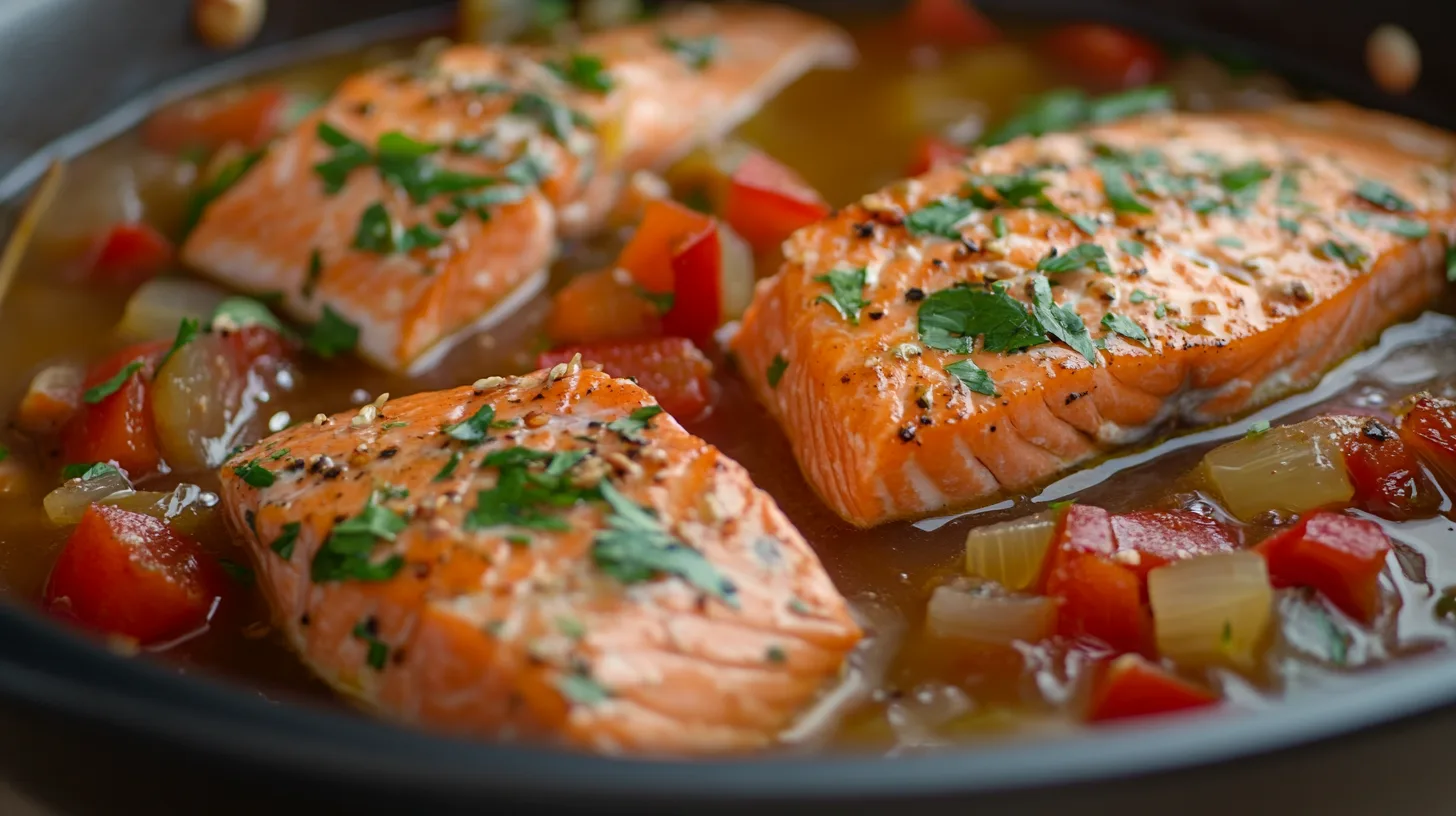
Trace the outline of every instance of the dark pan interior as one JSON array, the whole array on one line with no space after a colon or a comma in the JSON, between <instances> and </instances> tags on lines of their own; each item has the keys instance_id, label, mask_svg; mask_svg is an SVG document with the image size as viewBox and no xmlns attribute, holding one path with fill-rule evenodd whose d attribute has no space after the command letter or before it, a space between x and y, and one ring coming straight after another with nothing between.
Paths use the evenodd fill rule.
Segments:
<instances>
[{"instance_id":1,"label":"dark pan interior","mask_svg":"<svg viewBox=\"0 0 1456 816\"><path fill-rule=\"evenodd\" d=\"M847 809L931 808L1015 807L1027 812L1163 808L1185 813L1226 813L1232 805L1259 812L1268 804L1329 813L1410 812L1456 798L1456 782L1445 768L1445 736L1456 724L1456 661L1437 657L1402 665L1347 691L1194 723L1173 720L1052 742L1004 744L927 757L886 760L846 757L677 763L618 760L441 739L338 713L278 705L238 686L200 682L143 662L120 659L16 607L0 606L0 774L77 813L134 812L143 801L163 812L237 813L308 807L326 812L480 812L484 807L528 803L602 811L661 809L742 810L746 804L814 801ZM303 39L302 51L339 48L354 40L439 26L449 12L404 0L272 0L266 33L250 52L222 63L188 36L187 0L0 0L0 112L0 202L20 194L51 155L74 153L137 120L154 101L301 54L281 46ZM1456 54L1440 47L1442 3L1382 6L1342 0L1310 5L1246 0L1216 2L989 0L980 5L1020 16L1107 19L1262 62L1313 88L1453 127L1456 110L1438 92L1456 84ZM1382 96L1363 76L1364 38L1375 24L1401 21L1425 43L1422 85L1407 99ZM825 10L895 4L819 1L800 4ZM364 28L319 36L346 23Z\"/></svg>"}]
</instances>

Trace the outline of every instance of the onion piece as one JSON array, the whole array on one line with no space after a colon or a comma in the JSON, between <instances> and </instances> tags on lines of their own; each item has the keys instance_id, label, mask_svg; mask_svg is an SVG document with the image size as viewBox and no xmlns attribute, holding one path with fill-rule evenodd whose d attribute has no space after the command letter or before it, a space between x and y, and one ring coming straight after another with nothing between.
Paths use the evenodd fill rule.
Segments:
<instances>
[{"instance_id":1,"label":"onion piece","mask_svg":"<svg viewBox=\"0 0 1456 816\"><path fill-rule=\"evenodd\" d=\"M1000 592L992 584L984 584L969 591L950 585L940 586L933 592L928 605L926 623L928 631L935 637L966 640L981 643L1005 645L1020 641L1034 643L1049 637L1054 631L1057 618L1057 603L1053 598L1011 595Z\"/></svg>"},{"instance_id":2,"label":"onion piece","mask_svg":"<svg viewBox=\"0 0 1456 816\"><path fill-rule=\"evenodd\" d=\"M117 333L127 340L163 339L175 336L182 319L191 318L205 323L221 303L228 298L228 293L220 287L204 281L172 277L162 277L148 281L136 290L127 303L123 317L117 328Z\"/></svg>"},{"instance_id":3,"label":"onion piece","mask_svg":"<svg viewBox=\"0 0 1456 816\"><path fill-rule=\"evenodd\" d=\"M118 469L110 468L88 479L82 478L72 479L45 496L43 504L50 522L59 526L69 526L77 524L86 510L92 503L128 496L135 492L129 480Z\"/></svg>"},{"instance_id":4,"label":"onion piece","mask_svg":"<svg viewBox=\"0 0 1456 816\"><path fill-rule=\"evenodd\" d=\"M1046 511L1029 516L973 529L968 533L965 546L967 574L994 581L1011 591L1026 591L1037 583L1056 528L1056 520L1051 512Z\"/></svg>"},{"instance_id":5,"label":"onion piece","mask_svg":"<svg viewBox=\"0 0 1456 816\"><path fill-rule=\"evenodd\" d=\"M1224 445L1205 454L1201 466L1202 474L1219 495L1230 512L1243 521L1253 521L1266 512L1279 511L1297 514L1321 507L1342 505L1350 502L1354 493L1339 446L1320 424L1305 424L1274 428Z\"/></svg>"},{"instance_id":6,"label":"onion piece","mask_svg":"<svg viewBox=\"0 0 1456 816\"><path fill-rule=\"evenodd\" d=\"M58 364L44 368L34 377L16 410L14 423L22 430L33 435L49 435L58 432L80 409L83 391L84 371L78 364Z\"/></svg>"},{"instance_id":7,"label":"onion piece","mask_svg":"<svg viewBox=\"0 0 1456 816\"><path fill-rule=\"evenodd\" d=\"M239 370L236 357L227 347L224 338L217 332L199 336L175 351L159 371L152 389L153 420L166 461L176 470L182 472L199 471L219 466L232 448L241 443L251 443L260 437L267 417L259 414L262 406L271 399L263 370L257 367Z\"/></svg>"},{"instance_id":8,"label":"onion piece","mask_svg":"<svg viewBox=\"0 0 1456 816\"><path fill-rule=\"evenodd\" d=\"M114 505L129 511L145 514L164 521L175 530L188 536L199 537L205 532L216 529L221 520L217 507L219 500L217 494L204 490L196 485L183 483L170 492L146 491L118 494L102 499L99 503Z\"/></svg>"},{"instance_id":9,"label":"onion piece","mask_svg":"<svg viewBox=\"0 0 1456 816\"><path fill-rule=\"evenodd\" d=\"M1273 592L1265 560L1256 553L1246 551L1197 557L1153 569L1148 576L1149 598L1154 617L1156 640L1160 655L1189 666L1230 665L1246 672L1255 668L1263 648L1267 645L1273 618Z\"/></svg>"},{"instance_id":10,"label":"onion piece","mask_svg":"<svg viewBox=\"0 0 1456 816\"><path fill-rule=\"evenodd\" d=\"M720 273L721 312L720 323L739 318L744 313L752 299L756 282L756 273L753 252L748 243L721 220L718 225L721 258Z\"/></svg>"}]
</instances>

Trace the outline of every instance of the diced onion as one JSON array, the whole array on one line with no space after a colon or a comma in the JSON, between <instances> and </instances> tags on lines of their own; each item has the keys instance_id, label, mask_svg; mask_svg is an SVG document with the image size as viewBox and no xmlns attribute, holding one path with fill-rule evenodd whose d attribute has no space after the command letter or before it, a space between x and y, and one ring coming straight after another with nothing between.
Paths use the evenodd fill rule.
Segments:
<instances>
[{"instance_id":1,"label":"diced onion","mask_svg":"<svg viewBox=\"0 0 1456 816\"><path fill-rule=\"evenodd\" d=\"M83 391L84 371L79 365L71 364L50 365L36 374L16 410L15 421L17 426L28 433L39 435L48 435L57 432L79 410Z\"/></svg>"},{"instance_id":2,"label":"diced onion","mask_svg":"<svg viewBox=\"0 0 1456 816\"><path fill-rule=\"evenodd\" d=\"M1245 671L1253 670L1267 641L1273 618L1273 593L1264 559L1251 551L1197 557L1153 569L1148 576L1148 591L1155 624L1156 642L1161 655L1188 666L1229 665Z\"/></svg>"},{"instance_id":3,"label":"diced onion","mask_svg":"<svg viewBox=\"0 0 1456 816\"><path fill-rule=\"evenodd\" d=\"M205 322L228 295L226 291L208 282L193 279L164 277L150 280L137 289L127 303L123 317L116 331L126 340L165 339L175 335L182 318L192 318Z\"/></svg>"},{"instance_id":4,"label":"diced onion","mask_svg":"<svg viewBox=\"0 0 1456 816\"><path fill-rule=\"evenodd\" d=\"M131 484L125 476L115 469L90 479L72 479L45 496L43 503L50 522L60 526L68 526L77 524L88 507L93 503L129 495L134 492Z\"/></svg>"},{"instance_id":5,"label":"diced onion","mask_svg":"<svg viewBox=\"0 0 1456 816\"><path fill-rule=\"evenodd\" d=\"M219 499L217 495L192 484L180 484L171 492L144 491L113 495L104 499L101 503L113 505L129 511L145 514L167 522L172 528L184 534L196 537L219 524L220 518L216 509Z\"/></svg>"},{"instance_id":6,"label":"diced onion","mask_svg":"<svg viewBox=\"0 0 1456 816\"><path fill-rule=\"evenodd\" d=\"M724 221L718 224L721 259L721 308L720 323L740 317L747 308L752 299L756 281L756 275L753 252L745 240L739 236Z\"/></svg>"},{"instance_id":7,"label":"diced onion","mask_svg":"<svg viewBox=\"0 0 1456 816\"><path fill-rule=\"evenodd\" d=\"M1228 510L1241 520L1250 521L1269 511L1300 513L1317 508L1348 503L1354 494L1339 447L1318 425L1302 424L1275 428L1219 447L1205 455L1201 466L1204 477L1220 496Z\"/></svg>"},{"instance_id":8,"label":"diced onion","mask_svg":"<svg viewBox=\"0 0 1456 816\"><path fill-rule=\"evenodd\" d=\"M947 585L939 587L932 593L927 612L927 629L935 637L962 639L982 643L1008 645L1017 641L1035 643L1051 635L1055 629L1057 609L1056 600L1044 597L1009 595L993 591L993 586L987 585L968 591Z\"/></svg>"},{"instance_id":9,"label":"diced onion","mask_svg":"<svg viewBox=\"0 0 1456 816\"><path fill-rule=\"evenodd\" d=\"M1023 591L1030 589L1037 581L1057 523L1050 511L1009 521L971 529L966 538L966 570L969 575L997 582L1008 590Z\"/></svg>"}]
</instances>

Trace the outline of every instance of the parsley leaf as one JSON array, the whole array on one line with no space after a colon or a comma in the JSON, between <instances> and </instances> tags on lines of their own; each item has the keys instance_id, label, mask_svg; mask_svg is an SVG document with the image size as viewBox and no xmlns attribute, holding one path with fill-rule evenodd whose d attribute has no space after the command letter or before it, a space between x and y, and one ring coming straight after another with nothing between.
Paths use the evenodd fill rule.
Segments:
<instances>
[{"instance_id":1,"label":"parsley leaf","mask_svg":"<svg viewBox=\"0 0 1456 816\"><path fill-rule=\"evenodd\" d=\"M130 378L142 369L144 364L142 360L133 360L106 380L84 391L82 397L83 402L87 404L96 404L120 390Z\"/></svg>"},{"instance_id":2,"label":"parsley leaf","mask_svg":"<svg viewBox=\"0 0 1456 816\"><path fill-rule=\"evenodd\" d=\"M994 238L1004 238L1008 233L1007 227L1003 216L996 214L992 220L992 230Z\"/></svg>"},{"instance_id":3,"label":"parsley leaf","mask_svg":"<svg viewBox=\"0 0 1456 816\"><path fill-rule=\"evenodd\" d=\"M1426 237L1429 233L1429 226L1424 222L1382 214L1373 214L1362 211L1353 211L1346 211L1346 217L1354 224L1361 227L1374 227L1404 238L1417 239Z\"/></svg>"},{"instance_id":4,"label":"parsley leaf","mask_svg":"<svg viewBox=\"0 0 1456 816\"><path fill-rule=\"evenodd\" d=\"M323 358L331 358L341 353L352 351L358 343L359 329L340 315L329 306L325 305L320 320L314 324L305 340L306 346Z\"/></svg>"},{"instance_id":5,"label":"parsley leaf","mask_svg":"<svg viewBox=\"0 0 1456 816\"><path fill-rule=\"evenodd\" d=\"M988 290L957 286L928 295L918 308L918 330L923 344L938 350L961 354L970 354L976 336L982 336L984 350L998 352L1021 350L1048 342L1048 338L1023 304L1000 289Z\"/></svg>"},{"instance_id":6,"label":"parsley leaf","mask_svg":"<svg viewBox=\"0 0 1456 816\"><path fill-rule=\"evenodd\" d=\"M200 331L200 321L195 318L188 317L181 320L173 344L162 357L156 366L156 370L153 375L154 380L168 360L179 350L188 343L192 341Z\"/></svg>"},{"instance_id":7,"label":"parsley leaf","mask_svg":"<svg viewBox=\"0 0 1456 816\"><path fill-rule=\"evenodd\" d=\"M1129 301L1134 304L1138 304L1156 299L1155 297L1140 289L1136 289L1130 294Z\"/></svg>"},{"instance_id":8,"label":"parsley leaf","mask_svg":"<svg viewBox=\"0 0 1456 816\"><path fill-rule=\"evenodd\" d=\"M913 235L932 235L952 240L959 240L963 237L957 226L968 217L974 208L970 202L960 198L943 198L913 212L905 220L906 229Z\"/></svg>"},{"instance_id":9,"label":"parsley leaf","mask_svg":"<svg viewBox=\"0 0 1456 816\"><path fill-rule=\"evenodd\" d=\"M315 247L310 254L305 280L301 288L300 293L304 299L312 299L324 268L321 251Z\"/></svg>"},{"instance_id":10,"label":"parsley leaf","mask_svg":"<svg viewBox=\"0 0 1456 816\"><path fill-rule=\"evenodd\" d=\"M187 202L182 230L184 236L190 233L200 221L207 206L220 197L238 182L264 155L264 150L257 150L246 154L226 164L192 195Z\"/></svg>"},{"instance_id":11,"label":"parsley leaf","mask_svg":"<svg viewBox=\"0 0 1456 816\"><path fill-rule=\"evenodd\" d=\"M377 623L371 618L356 624L352 631L352 637L367 643L366 663L374 670L381 671L385 668L389 652L389 647L377 637Z\"/></svg>"},{"instance_id":12,"label":"parsley leaf","mask_svg":"<svg viewBox=\"0 0 1456 816\"><path fill-rule=\"evenodd\" d=\"M1072 272L1090 267L1103 274L1108 275L1114 274L1106 253L1100 245L1091 243L1084 243L1055 256L1047 256L1038 262L1036 270L1054 274Z\"/></svg>"},{"instance_id":13,"label":"parsley leaf","mask_svg":"<svg viewBox=\"0 0 1456 816\"><path fill-rule=\"evenodd\" d=\"M68 481L74 479L79 479L83 481L89 481L113 473L120 475L120 471L111 463L98 462L96 463L75 463L64 466L62 470L62 479Z\"/></svg>"},{"instance_id":14,"label":"parsley leaf","mask_svg":"<svg viewBox=\"0 0 1456 816\"><path fill-rule=\"evenodd\" d=\"M1124 315L1108 312L1104 316L1101 322L1102 327L1122 336L1147 345L1149 341L1145 332L1139 324Z\"/></svg>"},{"instance_id":15,"label":"parsley leaf","mask_svg":"<svg viewBox=\"0 0 1456 816\"><path fill-rule=\"evenodd\" d=\"M1361 269L1368 259L1368 255L1364 249L1356 244L1348 242L1339 242L1332 240L1327 240L1316 248L1317 253L1330 260L1337 260L1354 269Z\"/></svg>"},{"instance_id":16,"label":"parsley leaf","mask_svg":"<svg viewBox=\"0 0 1456 816\"><path fill-rule=\"evenodd\" d=\"M625 584L644 582L664 575L678 577L708 595L716 598L731 606L737 606L737 588L700 552L673 536L654 513L622 495L607 481L600 485L601 495L613 511L606 519L607 528L597 533L593 541L592 559L601 571Z\"/></svg>"},{"instance_id":17,"label":"parsley leaf","mask_svg":"<svg viewBox=\"0 0 1456 816\"><path fill-rule=\"evenodd\" d=\"M772 388L776 388L781 380L789 365L789 361L780 354L776 354L768 366L766 374L767 381ZM1451 267L1448 263L1448 277L1452 274Z\"/></svg>"},{"instance_id":18,"label":"parsley leaf","mask_svg":"<svg viewBox=\"0 0 1456 816\"><path fill-rule=\"evenodd\" d=\"M1094 123L1106 123L1144 114L1168 110L1174 106L1174 97L1171 89L1161 86L1146 86L1095 98L1088 105L1087 120Z\"/></svg>"},{"instance_id":19,"label":"parsley leaf","mask_svg":"<svg viewBox=\"0 0 1456 816\"><path fill-rule=\"evenodd\" d=\"M1220 186L1230 193L1237 193L1254 187L1272 176L1272 172L1268 167L1257 161L1251 161L1237 167L1221 172L1218 178Z\"/></svg>"},{"instance_id":20,"label":"parsley leaf","mask_svg":"<svg viewBox=\"0 0 1456 816\"><path fill-rule=\"evenodd\" d=\"M868 303L863 296L863 291L866 281L866 269L861 267L856 269L842 269L832 270L828 274L813 277L813 281L828 284L831 290L830 295L819 295L815 301L829 304L845 319L853 325L859 325L859 310Z\"/></svg>"},{"instance_id":21,"label":"parsley leaf","mask_svg":"<svg viewBox=\"0 0 1456 816\"><path fill-rule=\"evenodd\" d=\"M989 373L979 367L972 360L966 359L946 365L944 370L953 376L971 391L989 396L997 396L997 391Z\"/></svg>"},{"instance_id":22,"label":"parsley leaf","mask_svg":"<svg viewBox=\"0 0 1456 816\"><path fill-rule=\"evenodd\" d=\"M1367 179L1359 181L1354 193L1360 198L1384 210L1399 212L1411 212L1415 209L1411 204L1400 196L1391 187L1376 181Z\"/></svg>"},{"instance_id":23,"label":"parsley leaf","mask_svg":"<svg viewBox=\"0 0 1456 816\"><path fill-rule=\"evenodd\" d=\"M702 71L709 67L716 57L721 43L717 36L708 36L697 38L680 38L664 34L659 41L662 46L672 52L681 61L696 71Z\"/></svg>"},{"instance_id":24,"label":"parsley leaf","mask_svg":"<svg viewBox=\"0 0 1456 816\"><path fill-rule=\"evenodd\" d=\"M1449 282L1456 282L1456 245L1452 245L1447 248L1445 257L1446 265L1446 277Z\"/></svg>"},{"instance_id":25,"label":"parsley leaf","mask_svg":"<svg viewBox=\"0 0 1456 816\"><path fill-rule=\"evenodd\" d=\"M573 53L562 62L547 62L546 66L565 81L583 90L599 93L610 92L614 87L615 83L600 57L583 53Z\"/></svg>"},{"instance_id":26,"label":"parsley leaf","mask_svg":"<svg viewBox=\"0 0 1456 816\"><path fill-rule=\"evenodd\" d=\"M1140 242L1129 239L1118 239L1117 243L1119 248L1127 254L1140 259L1145 254L1145 245Z\"/></svg>"},{"instance_id":27,"label":"parsley leaf","mask_svg":"<svg viewBox=\"0 0 1456 816\"><path fill-rule=\"evenodd\" d=\"M1261 420L1251 424L1246 431L1246 437L1253 437L1261 435L1271 429L1271 423L1267 420Z\"/></svg>"},{"instance_id":28,"label":"parsley leaf","mask_svg":"<svg viewBox=\"0 0 1456 816\"><path fill-rule=\"evenodd\" d=\"M361 215L352 243L353 247L360 250L382 254L387 254L395 251L399 243L396 225L382 202L375 202L367 207Z\"/></svg>"},{"instance_id":29,"label":"parsley leaf","mask_svg":"<svg viewBox=\"0 0 1456 816\"><path fill-rule=\"evenodd\" d=\"M1097 354L1086 326L1079 314L1070 308L1056 304L1051 294L1049 282L1045 276L1038 275L1033 278L1033 313L1048 335L1060 340L1080 353L1094 365L1097 360Z\"/></svg>"},{"instance_id":30,"label":"parsley leaf","mask_svg":"<svg viewBox=\"0 0 1456 816\"><path fill-rule=\"evenodd\" d=\"M382 540L392 542L407 525L406 520L387 508L376 505L372 494L358 515L336 525L315 556L311 566L311 577L314 582L323 582L347 580L378 581L391 579L403 567L404 559L397 554L382 562L375 563L370 557L377 543Z\"/></svg>"},{"instance_id":31,"label":"parsley leaf","mask_svg":"<svg viewBox=\"0 0 1456 816\"><path fill-rule=\"evenodd\" d=\"M627 417L612 421L605 426L608 430L616 432L629 442L640 443L644 442L641 432L648 429L652 418L664 412L659 405L647 405L639 408L631 412Z\"/></svg>"},{"instance_id":32,"label":"parsley leaf","mask_svg":"<svg viewBox=\"0 0 1456 816\"><path fill-rule=\"evenodd\" d=\"M485 458L483 466L498 468L499 476L494 489L478 491L476 505L465 517L465 530L476 530L502 526L511 526L542 530L563 531L571 529L565 518L545 512L551 508L569 506L580 500L594 497L594 491L574 487L567 471L586 456L585 451L565 451L554 454L529 448L517 447L494 451ZM541 463L547 464L541 471L532 468Z\"/></svg>"},{"instance_id":33,"label":"parsley leaf","mask_svg":"<svg viewBox=\"0 0 1456 816\"><path fill-rule=\"evenodd\" d=\"M1174 100L1171 90L1158 86L1148 86L1089 100L1083 91L1071 88L1057 89L1032 98L1024 103L1013 116L999 127L988 132L981 140L982 144L997 145L1023 135L1039 136L1046 133L1071 130L1088 122L1105 123L1141 114L1172 109Z\"/></svg>"},{"instance_id":34,"label":"parsley leaf","mask_svg":"<svg viewBox=\"0 0 1456 816\"><path fill-rule=\"evenodd\" d=\"M580 673L571 673L560 676L554 684L564 697L574 703L587 706L593 706L604 702L612 696L610 691L588 675Z\"/></svg>"},{"instance_id":35,"label":"parsley leaf","mask_svg":"<svg viewBox=\"0 0 1456 816\"><path fill-rule=\"evenodd\" d=\"M323 180L326 192L331 195L338 193L345 184L350 173L354 170L372 164L373 158L368 148L363 144L351 138L326 122L319 122L316 131L318 138L334 150L327 160L314 165L314 171Z\"/></svg>"},{"instance_id":36,"label":"parsley leaf","mask_svg":"<svg viewBox=\"0 0 1456 816\"><path fill-rule=\"evenodd\" d=\"M295 547L297 539L301 531L301 522L294 521L286 523L281 527L280 534L270 545L270 549L286 561L291 560Z\"/></svg>"},{"instance_id":37,"label":"parsley leaf","mask_svg":"<svg viewBox=\"0 0 1456 816\"><path fill-rule=\"evenodd\" d=\"M459 451L453 451L445 465L441 469L431 480L437 482L443 481L451 477L461 461L462 456Z\"/></svg>"},{"instance_id":38,"label":"parsley leaf","mask_svg":"<svg viewBox=\"0 0 1456 816\"><path fill-rule=\"evenodd\" d=\"M1298 235L1300 231L1300 223L1293 219L1281 216L1277 218L1278 227L1292 235Z\"/></svg>"},{"instance_id":39,"label":"parsley leaf","mask_svg":"<svg viewBox=\"0 0 1456 816\"><path fill-rule=\"evenodd\" d=\"M512 114L535 120L544 130L558 140L563 142L569 138L574 129L577 119L572 110L557 102L537 93L525 92L517 97L511 109Z\"/></svg>"},{"instance_id":40,"label":"parsley leaf","mask_svg":"<svg viewBox=\"0 0 1456 816\"><path fill-rule=\"evenodd\" d=\"M481 407L471 416L461 422L443 428L444 433L451 438L472 444L477 444L489 438L489 431L495 421L496 409L492 404L486 404Z\"/></svg>"},{"instance_id":41,"label":"parsley leaf","mask_svg":"<svg viewBox=\"0 0 1456 816\"><path fill-rule=\"evenodd\" d=\"M234 474L240 477L247 484L256 488L266 488L272 486L277 481L274 473L261 465L254 459L233 467Z\"/></svg>"},{"instance_id":42,"label":"parsley leaf","mask_svg":"<svg viewBox=\"0 0 1456 816\"><path fill-rule=\"evenodd\" d=\"M1117 163L1104 160L1095 160L1093 166L1101 176L1105 196L1114 211L1122 213L1150 214L1152 210L1137 199L1128 183L1125 168Z\"/></svg>"}]
</instances>

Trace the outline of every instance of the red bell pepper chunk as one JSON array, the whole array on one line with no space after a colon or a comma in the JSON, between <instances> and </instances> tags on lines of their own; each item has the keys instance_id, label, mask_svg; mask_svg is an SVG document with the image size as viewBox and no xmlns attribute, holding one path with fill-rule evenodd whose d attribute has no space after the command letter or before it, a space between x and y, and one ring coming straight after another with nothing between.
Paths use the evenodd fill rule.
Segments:
<instances>
[{"instance_id":1,"label":"red bell pepper chunk","mask_svg":"<svg viewBox=\"0 0 1456 816\"><path fill-rule=\"evenodd\" d=\"M1354 502L1358 507L1383 518L1398 520L1434 516L1439 510L1442 500L1441 494L1427 475L1414 451L1396 432L1375 418L1360 420L1352 417L1341 433L1340 442L1348 475L1354 488Z\"/></svg>"},{"instance_id":2,"label":"red bell pepper chunk","mask_svg":"<svg viewBox=\"0 0 1456 816\"><path fill-rule=\"evenodd\" d=\"M1122 655L1112 661L1095 682L1087 715L1089 722L1102 722L1175 712L1212 706L1219 702L1219 698L1207 690L1170 674L1159 667L1136 655Z\"/></svg>"},{"instance_id":3,"label":"red bell pepper chunk","mask_svg":"<svg viewBox=\"0 0 1456 816\"><path fill-rule=\"evenodd\" d=\"M90 280L101 283L128 286L138 285L164 271L172 263L175 253L171 242L151 226L141 222L116 224L98 241L91 265Z\"/></svg>"},{"instance_id":4,"label":"red bell pepper chunk","mask_svg":"<svg viewBox=\"0 0 1456 816\"><path fill-rule=\"evenodd\" d=\"M1065 637L1095 637L1120 652L1152 653L1152 615L1145 603L1145 582L1139 573L1114 559L1116 545L1109 514L1101 508L1075 504L1063 511L1047 562L1043 594L1059 599L1057 632Z\"/></svg>"},{"instance_id":5,"label":"red bell pepper chunk","mask_svg":"<svg viewBox=\"0 0 1456 816\"><path fill-rule=\"evenodd\" d=\"M962 147L942 138L931 136L922 136L917 140L907 172L911 176L918 176L936 167L957 162L968 156L968 151Z\"/></svg>"},{"instance_id":6,"label":"red bell pepper chunk","mask_svg":"<svg viewBox=\"0 0 1456 816\"><path fill-rule=\"evenodd\" d=\"M1398 428L1401 439L1419 455L1435 474L1438 480L1448 493L1456 493L1456 402L1423 393L1415 399L1409 411L1400 418Z\"/></svg>"},{"instance_id":7,"label":"red bell pepper chunk","mask_svg":"<svg viewBox=\"0 0 1456 816\"><path fill-rule=\"evenodd\" d=\"M261 147L273 138L283 126L290 100L288 92L277 86L266 86L249 90L189 99L162 109L148 119L142 129L143 141L150 148L169 153L181 153L188 150L213 151L232 141L250 149Z\"/></svg>"},{"instance_id":8,"label":"red bell pepper chunk","mask_svg":"<svg viewBox=\"0 0 1456 816\"><path fill-rule=\"evenodd\" d=\"M753 151L738 164L731 176L724 206L724 218L737 234L743 237L756 252L766 252L778 248L787 237L795 231L827 217L831 209L819 194L791 169L761 152Z\"/></svg>"},{"instance_id":9,"label":"red bell pepper chunk","mask_svg":"<svg viewBox=\"0 0 1456 816\"><path fill-rule=\"evenodd\" d=\"M1147 39L1120 28L1103 24L1079 23L1060 26L1046 35L1042 42L1042 51L1076 80L1099 89L1116 89L1140 86L1154 80L1164 69L1166 62L1162 49Z\"/></svg>"},{"instance_id":10,"label":"red bell pepper chunk","mask_svg":"<svg viewBox=\"0 0 1456 816\"><path fill-rule=\"evenodd\" d=\"M547 368L567 361L580 352L584 362L600 363L605 371L614 377L634 377L640 386L654 396L666 411L679 418L690 419L703 413L712 402L712 363L693 343L683 338L668 338L562 348L540 354L538 367Z\"/></svg>"},{"instance_id":11,"label":"red bell pepper chunk","mask_svg":"<svg viewBox=\"0 0 1456 816\"><path fill-rule=\"evenodd\" d=\"M655 199L647 204L644 216L632 238L623 249L618 259L618 266L627 270L638 285L648 293L665 294L674 292L673 255L691 238L701 235L714 224L713 219L668 199Z\"/></svg>"},{"instance_id":12,"label":"red bell pepper chunk","mask_svg":"<svg viewBox=\"0 0 1456 816\"><path fill-rule=\"evenodd\" d=\"M170 341L154 341L128 347L100 361L90 369L84 382L83 403L80 412L69 421L62 432L62 447L66 461L73 463L114 462L134 480L156 473L161 466L161 455L152 419L151 402L151 378L161 357L171 345ZM113 391L105 394L114 379L134 364L140 364Z\"/></svg>"},{"instance_id":13,"label":"red bell pepper chunk","mask_svg":"<svg viewBox=\"0 0 1456 816\"><path fill-rule=\"evenodd\" d=\"M1329 512L1319 512L1306 517L1293 527L1262 542L1255 549L1266 559L1272 584L1279 588L1298 586L1313 587L1351 617L1367 623L1373 621L1379 605L1379 577L1391 548L1391 542L1380 526L1371 521Z\"/></svg>"},{"instance_id":14,"label":"red bell pepper chunk","mask_svg":"<svg viewBox=\"0 0 1456 816\"><path fill-rule=\"evenodd\" d=\"M967 0L912 0L903 19L903 29L911 44L939 46L945 48L968 48L993 43L1001 39L1002 34L998 27L982 14Z\"/></svg>"},{"instance_id":15,"label":"red bell pepper chunk","mask_svg":"<svg viewBox=\"0 0 1456 816\"><path fill-rule=\"evenodd\" d=\"M1226 526L1211 518L1186 510L1144 511L1112 516L1111 525L1118 552L1132 555L1119 555L1118 560L1138 574L1145 583L1148 572L1173 561L1196 556L1233 551L1238 547L1234 535Z\"/></svg>"},{"instance_id":16,"label":"red bell pepper chunk","mask_svg":"<svg viewBox=\"0 0 1456 816\"><path fill-rule=\"evenodd\" d=\"M709 345L722 317L722 246L716 222L708 224L700 233L685 238L671 257L673 276L673 304L663 316L663 330L666 335L687 338L702 347Z\"/></svg>"},{"instance_id":17,"label":"red bell pepper chunk","mask_svg":"<svg viewBox=\"0 0 1456 816\"><path fill-rule=\"evenodd\" d=\"M45 587L43 598L46 609L94 631L131 637L143 644L163 642L197 631L207 623L224 588L220 569L197 544L154 517L104 505L90 506L62 550Z\"/></svg>"}]
</instances>

